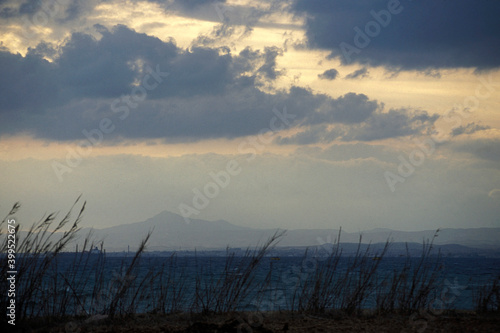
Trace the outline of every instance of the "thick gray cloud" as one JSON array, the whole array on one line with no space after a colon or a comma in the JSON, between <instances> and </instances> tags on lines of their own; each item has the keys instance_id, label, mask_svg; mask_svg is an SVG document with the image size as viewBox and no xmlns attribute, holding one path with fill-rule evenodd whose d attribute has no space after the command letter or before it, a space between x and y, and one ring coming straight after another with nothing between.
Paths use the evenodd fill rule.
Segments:
<instances>
[{"instance_id":1,"label":"thick gray cloud","mask_svg":"<svg viewBox=\"0 0 500 333\"><path fill-rule=\"evenodd\" d=\"M24 57L18 54L12 54L7 51L0 51L0 71L2 74L0 78L0 115L15 110L25 109L29 108L35 113L41 112L40 106L47 107L53 106L58 94L58 90L57 76L55 73L55 66L37 55L30 52Z\"/></svg>"},{"instance_id":2,"label":"thick gray cloud","mask_svg":"<svg viewBox=\"0 0 500 333\"><path fill-rule=\"evenodd\" d=\"M34 102L37 110L43 110L55 104L63 104L74 98L116 97L130 92L136 79L140 78L142 69L132 63L139 60L150 66L160 65L161 69L176 66L177 57L182 51L172 42L165 43L157 38L137 33L123 26L118 26L111 32L101 26L97 26L103 37L98 41L88 34L74 33L69 41L60 49L59 55L52 64L42 58L47 55L52 55L56 52L47 43L41 43L35 49L30 49L25 57L4 51L0 53L0 64L3 74L0 83L7 93L2 95L0 112L16 110L28 110ZM207 75L210 66L215 66L210 60L218 57L215 49L209 55L200 50L195 50L187 55L187 62L203 57L207 61L206 70L193 79L203 80L203 75Z\"/></svg>"},{"instance_id":3,"label":"thick gray cloud","mask_svg":"<svg viewBox=\"0 0 500 333\"><path fill-rule=\"evenodd\" d=\"M427 70L431 68L455 68L459 67L476 68L480 70L500 67L500 21L498 17L500 13L500 2L494 1L456 0L452 1L442 0L383 0L361 1L340 0L334 1L310 0L296 0L294 10L299 14L307 14L307 36L310 47L331 50L331 57L338 57L345 63L356 62L372 66L384 66L393 70Z\"/></svg>"},{"instance_id":4,"label":"thick gray cloud","mask_svg":"<svg viewBox=\"0 0 500 333\"><path fill-rule=\"evenodd\" d=\"M318 74L318 76L320 79L333 80L339 75L339 72L335 69L331 69L327 70L321 74Z\"/></svg>"},{"instance_id":5,"label":"thick gray cloud","mask_svg":"<svg viewBox=\"0 0 500 333\"><path fill-rule=\"evenodd\" d=\"M274 115L273 109L286 107L293 116L287 126L333 124L352 125L356 131L333 136L351 140L371 140L414 133L416 120L397 111L386 115L379 112L384 105L361 94L349 93L336 99L294 86L288 91L265 93L257 88L265 81L272 81L282 74L276 67L276 57L281 54L280 48L266 48L262 51L247 48L233 56L227 48L192 47L189 51L178 48L172 40L164 42L157 38L136 32L124 26L117 26L111 30L96 25L102 37L97 39L88 34L74 33L66 43L58 48L44 42L30 50L25 57L4 51L0 53L0 68L5 75L0 78L0 86L4 92L0 100L0 134L30 133L40 138L60 140L84 140L83 133L98 128L102 119L111 119L113 130L103 140L122 138L162 138L173 141L189 141L207 138L231 138L258 133L268 127ZM43 58L49 55L55 57L52 63ZM385 127L396 126L390 131Z\"/></svg>"}]
</instances>

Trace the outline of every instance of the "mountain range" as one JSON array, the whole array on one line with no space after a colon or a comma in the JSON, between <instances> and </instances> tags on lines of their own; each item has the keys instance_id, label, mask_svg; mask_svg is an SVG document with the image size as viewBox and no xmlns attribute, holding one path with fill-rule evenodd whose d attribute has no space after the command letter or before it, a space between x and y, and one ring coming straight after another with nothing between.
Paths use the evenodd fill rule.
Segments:
<instances>
[{"instance_id":1,"label":"mountain range","mask_svg":"<svg viewBox=\"0 0 500 333\"><path fill-rule=\"evenodd\" d=\"M145 221L101 229L85 228L79 231L79 243L90 232L99 240L104 241L104 248L109 252L135 250L147 233L152 231L147 247L147 251L164 251L213 250L217 249L254 247L265 242L277 229L261 229L238 226L223 220L209 221L198 219L192 219L188 224L181 215L165 211ZM495 252L500 252L500 228L475 228L463 229L448 228L439 230L433 244L446 248L450 253ZM361 235L361 243L385 243L388 239L393 243L393 247L402 247L398 243L409 243L413 249L416 245L421 249L422 242L433 238L437 230L411 231L401 231L379 228L358 233L341 232L340 243L358 243ZM285 236L280 239L277 248L296 248L322 246L336 242L339 234L339 229L298 229L287 230Z\"/></svg>"}]
</instances>

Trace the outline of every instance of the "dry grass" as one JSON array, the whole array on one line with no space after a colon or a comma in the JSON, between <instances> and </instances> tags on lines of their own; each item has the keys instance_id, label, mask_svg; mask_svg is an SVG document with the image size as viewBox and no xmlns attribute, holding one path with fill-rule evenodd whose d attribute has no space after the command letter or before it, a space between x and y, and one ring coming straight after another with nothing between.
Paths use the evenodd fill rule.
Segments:
<instances>
[{"instance_id":1,"label":"dry grass","mask_svg":"<svg viewBox=\"0 0 500 333\"><path fill-rule=\"evenodd\" d=\"M70 255L62 252L76 237L85 207L78 198L67 214L57 221L57 214L50 214L35 224L17 240L16 268L17 272L16 321L41 320L47 323L67 322L68 316L79 322L93 318L116 318L133 317L141 311L156 318L181 312L191 317L211 314L228 315L232 318L248 317L249 313L244 311L251 305L255 307L254 318L263 318L271 312L260 312L261 305L274 302L266 291L287 288L276 276L271 264L266 277L257 278L257 272L264 259L284 234L278 231L265 243L238 256L228 249L223 270L200 262L189 284L185 270L179 267L176 254L164 259L162 265L147 265L148 271L139 267L151 232L145 236L134 256L121 264L120 275L115 278L109 278L108 259L104 251L100 254L92 254L89 250L97 246L103 250L103 244L94 241L91 234L86 235L81 251ZM432 257L433 239L424 242L421 256L413 259L407 251L406 261L399 271L381 276L378 269L390 245L387 241L381 253L374 253L368 245L363 251L360 237L356 254L348 257L343 256L339 241L341 233L328 256L319 262L313 271L306 274L299 274L295 286L286 296L286 305L279 310L294 318L341 318L364 314L367 297L374 297L373 312L385 316L390 314L407 315L428 308L436 292L439 269L439 257ZM475 303L477 312L499 311L500 276L476 291ZM7 239L0 235L0 269L3 277L7 271ZM0 224L1 231L5 229L6 221L17 213L20 205L16 203ZM6 308L8 299L4 292L0 298L0 307ZM8 289L6 279L1 279L0 287L3 291ZM303 258L309 258L310 253L306 251ZM197 261L206 260L196 256ZM78 211L73 219L73 210Z\"/></svg>"}]
</instances>

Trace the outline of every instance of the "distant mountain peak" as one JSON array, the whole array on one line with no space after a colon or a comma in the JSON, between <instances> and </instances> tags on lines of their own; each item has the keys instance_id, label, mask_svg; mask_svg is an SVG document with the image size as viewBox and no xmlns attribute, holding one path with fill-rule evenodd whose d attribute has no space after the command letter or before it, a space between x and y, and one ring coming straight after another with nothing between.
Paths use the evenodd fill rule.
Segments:
<instances>
[{"instance_id":1,"label":"distant mountain peak","mask_svg":"<svg viewBox=\"0 0 500 333\"><path fill-rule=\"evenodd\" d=\"M398 232L399 231L387 228L375 228L373 229L367 230L365 231L360 232L363 233L382 232L386 232L388 233L392 232L396 232L394 231Z\"/></svg>"},{"instance_id":2,"label":"distant mountain peak","mask_svg":"<svg viewBox=\"0 0 500 333\"><path fill-rule=\"evenodd\" d=\"M257 246L274 234L275 229L261 229L239 226L224 220L211 221L199 219L191 219L187 222L181 215L168 211L163 211L144 221L102 229L94 229L97 237L106 239L104 246L111 251L120 251L138 245L149 231L153 231L147 247L158 250L219 249L229 246L240 248ZM500 248L500 228L493 228L489 229L479 228L477 229L442 229L435 241L436 245L458 245L471 247L495 249ZM375 229L354 233L342 232L339 240L343 243L357 243L361 232L363 243L385 243L389 237L392 242L420 243L425 239L431 239L434 234L435 230L413 231L399 231L386 228L375 228ZM299 230L289 230L279 243L278 247L319 246L325 243L334 243L338 236L338 230L328 229L303 229Z\"/></svg>"},{"instance_id":3,"label":"distant mountain peak","mask_svg":"<svg viewBox=\"0 0 500 333\"><path fill-rule=\"evenodd\" d=\"M165 210L150 218L143 222L139 222L137 223L158 224L165 224L172 227L172 226L183 227L187 229L202 227L221 228L235 230L235 229L239 230L252 229L250 228L238 226L227 221L222 219L218 220L209 220L197 219L193 218L187 220L180 215L169 211Z\"/></svg>"}]
</instances>

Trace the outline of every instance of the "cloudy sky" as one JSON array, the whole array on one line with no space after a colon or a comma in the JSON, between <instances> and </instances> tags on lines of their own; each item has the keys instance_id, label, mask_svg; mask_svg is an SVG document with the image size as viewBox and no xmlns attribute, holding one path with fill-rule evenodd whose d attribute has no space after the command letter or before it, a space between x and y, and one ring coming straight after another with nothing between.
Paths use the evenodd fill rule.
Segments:
<instances>
[{"instance_id":1,"label":"cloudy sky","mask_svg":"<svg viewBox=\"0 0 500 333\"><path fill-rule=\"evenodd\" d=\"M500 2L491 0L367 0L271 0L148 0L0 0L0 211L4 216L15 201L21 201L20 223L30 224L51 211L66 211L81 193L88 203L83 226L103 227L144 220L166 209L189 218L224 219L241 226L273 228L339 228L352 232L380 227L404 230L435 229L439 227L500 227Z\"/></svg>"}]
</instances>

